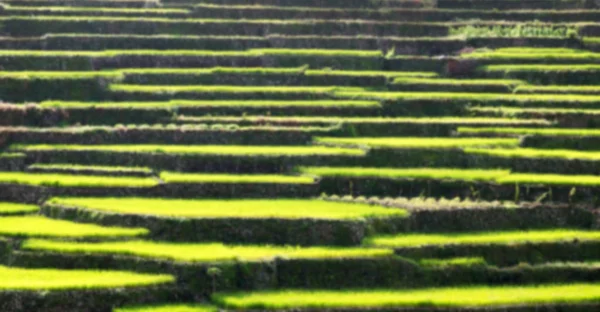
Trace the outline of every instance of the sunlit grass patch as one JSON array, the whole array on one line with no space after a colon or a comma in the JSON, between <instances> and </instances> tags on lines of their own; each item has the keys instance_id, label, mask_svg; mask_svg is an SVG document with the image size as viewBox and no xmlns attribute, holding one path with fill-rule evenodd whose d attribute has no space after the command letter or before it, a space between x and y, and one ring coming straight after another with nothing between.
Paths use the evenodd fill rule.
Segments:
<instances>
[{"instance_id":1,"label":"sunlit grass patch","mask_svg":"<svg viewBox=\"0 0 600 312\"><path fill-rule=\"evenodd\" d=\"M160 108L169 109L174 109L180 107L261 107L267 108L298 107L365 107L380 108L381 104L377 101L331 100L326 100L304 101L299 100L289 101L267 100L226 100L202 101L180 100L171 100L173 101L157 102L85 102L63 101L45 101L40 103L40 107L64 108L79 109L96 107L101 108L119 108L156 109Z\"/></svg>"},{"instance_id":2,"label":"sunlit grass patch","mask_svg":"<svg viewBox=\"0 0 600 312\"><path fill-rule=\"evenodd\" d=\"M315 183L315 178L304 176L291 176L270 174L216 174L194 173L162 172L160 175L160 179L167 183L253 183L292 184L310 184Z\"/></svg>"},{"instance_id":3,"label":"sunlit grass patch","mask_svg":"<svg viewBox=\"0 0 600 312\"><path fill-rule=\"evenodd\" d=\"M315 143L348 146L365 146L377 148L433 149L445 149L471 147L514 147L518 146L519 140L514 138L452 138L442 137L438 138L434 137L367 137L349 138L327 137L315 137Z\"/></svg>"},{"instance_id":4,"label":"sunlit grass patch","mask_svg":"<svg viewBox=\"0 0 600 312\"><path fill-rule=\"evenodd\" d=\"M110 173L130 173L151 174L153 169L145 167L133 167L111 166L88 165L70 164L45 164L39 163L28 166L28 169L50 170L65 171L94 171Z\"/></svg>"},{"instance_id":5,"label":"sunlit grass patch","mask_svg":"<svg viewBox=\"0 0 600 312\"><path fill-rule=\"evenodd\" d=\"M334 308L373 308L396 307L474 307L524 305L533 305L559 303L572 303L597 302L600 298L600 284L579 284L520 286L486 286L434 288L393 290L382 289L364 290L284 290L230 293L219 293L212 296L213 301L226 308L243 309Z\"/></svg>"},{"instance_id":6,"label":"sunlit grass patch","mask_svg":"<svg viewBox=\"0 0 600 312\"><path fill-rule=\"evenodd\" d=\"M129 198L54 198L46 202L51 205L59 205L112 213L150 215L165 217L208 218L239 218L261 219L268 218L291 219L342 219L346 220L382 217L400 217L407 216L407 212L399 209L393 209L365 204L341 203L319 200L276 199L270 200L241 199L233 200L189 200L167 199Z\"/></svg>"},{"instance_id":7,"label":"sunlit grass patch","mask_svg":"<svg viewBox=\"0 0 600 312\"><path fill-rule=\"evenodd\" d=\"M150 187L158 185L158 181L152 178L121 177L99 176L77 175L38 173L8 172L0 172L0 183L17 184L52 187Z\"/></svg>"},{"instance_id":8,"label":"sunlit grass patch","mask_svg":"<svg viewBox=\"0 0 600 312\"><path fill-rule=\"evenodd\" d=\"M292 259L318 259L341 258L360 258L390 256L394 254L392 249L369 248L311 247L252 245L225 245L221 243L176 243L145 241L106 242L88 243L70 242L33 239L23 242L22 249L73 254L111 254L137 256L138 257L163 259L184 262L204 262L227 261L254 261L271 260L275 258Z\"/></svg>"},{"instance_id":9,"label":"sunlit grass patch","mask_svg":"<svg viewBox=\"0 0 600 312\"><path fill-rule=\"evenodd\" d=\"M211 306L196 304L174 304L170 305L150 306L134 306L118 308L114 309L114 312L218 312L217 308Z\"/></svg>"},{"instance_id":10,"label":"sunlit grass patch","mask_svg":"<svg viewBox=\"0 0 600 312\"><path fill-rule=\"evenodd\" d=\"M374 167L370 168L366 167L299 167L298 171L302 173L325 177L387 178L440 179L448 179L470 181L490 181L510 174L510 170L494 169L496 170L476 169L442 168L380 168Z\"/></svg>"},{"instance_id":11,"label":"sunlit grass patch","mask_svg":"<svg viewBox=\"0 0 600 312\"><path fill-rule=\"evenodd\" d=\"M0 236L14 236L37 237L69 238L73 239L84 238L119 237L128 237L141 236L147 234L148 230L140 228L107 227L91 224L78 223L62 220L51 219L38 216L15 216L11 217L0 217Z\"/></svg>"},{"instance_id":12,"label":"sunlit grass patch","mask_svg":"<svg viewBox=\"0 0 600 312\"><path fill-rule=\"evenodd\" d=\"M31 213L38 212L40 208L36 205L23 204L19 203L0 202L0 216L5 215L20 214L27 213Z\"/></svg>"},{"instance_id":13,"label":"sunlit grass patch","mask_svg":"<svg viewBox=\"0 0 600 312\"><path fill-rule=\"evenodd\" d=\"M85 289L117 288L169 284L175 281L173 276L161 274L144 274L120 271L69 270L43 269L32 269L0 266L0 290L11 291L29 291Z\"/></svg>"},{"instance_id":14,"label":"sunlit grass patch","mask_svg":"<svg viewBox=\"0 0 600 312\"><path fill-rule=\"evenodd\" d=\"M593 231L566 229L554 229L550 230L508 231L469 233L449 233L415 234L405 233L398 235L391 235L375 236L367 239L364 244L368 245L382 247L405 248L427 246L464 245L516 244L533 243L564 242L575 241L600 241L600 231Z\"/></svg>"},{"instance_id":15,"label":"sunlit grass patch","mask_svg":"<svg viewBox=\"0 0 600 312\"><path fill-rule=\"evenodd\" d=\"M459 127L456 133L463 134L472 134L476 135L483 134L499 134L522 135L526 135L530 134L535 135L564 136L600 136L600 129L591 129L561 128L522 128L500 127Z\"/></svg>"}]
</instances>

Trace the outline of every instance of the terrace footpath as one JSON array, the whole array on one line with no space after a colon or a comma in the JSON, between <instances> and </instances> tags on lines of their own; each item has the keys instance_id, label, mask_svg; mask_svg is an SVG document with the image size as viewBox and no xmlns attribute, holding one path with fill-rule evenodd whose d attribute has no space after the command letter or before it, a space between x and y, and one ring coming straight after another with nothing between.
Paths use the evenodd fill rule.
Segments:
<instances>
[{"instance_id":1,"label":"terrace footpath","mask_svg":"<svg viewBox=\"0 0 600 312\"><path fill-rule=\"evenodd\" d=\"M236 311L425 312L600 312L600 0L0 0L0 312L199 312Z\"/></svg>"}]
</instances>

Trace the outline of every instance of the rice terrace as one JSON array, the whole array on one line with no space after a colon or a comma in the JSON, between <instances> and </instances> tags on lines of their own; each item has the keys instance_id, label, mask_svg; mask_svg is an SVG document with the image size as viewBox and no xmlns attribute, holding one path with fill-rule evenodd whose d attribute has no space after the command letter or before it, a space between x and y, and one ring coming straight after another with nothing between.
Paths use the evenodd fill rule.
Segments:
<instances>
[{"instance_id":1,"label":"rice terrace","mask_svg":"<svg viewBox=\"0 0 600 312\"><path fill-rule=\"evenodd\" d=\"M600 312L600 0L0 0L0 312L294 312Z\"/></svg>"}]
</instances>

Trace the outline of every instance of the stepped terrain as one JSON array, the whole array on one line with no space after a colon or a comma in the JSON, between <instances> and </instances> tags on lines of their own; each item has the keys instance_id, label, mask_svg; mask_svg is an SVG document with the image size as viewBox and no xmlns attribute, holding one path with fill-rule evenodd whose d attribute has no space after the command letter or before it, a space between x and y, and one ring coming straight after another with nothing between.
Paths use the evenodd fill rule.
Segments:
<instances>
[{"instance_id":1,"label":"stepped terrain","mask_svg":"<svg viewBox=\"0 0 600 312\"><path fill-rule=\"evenodd\" d=\"M0 312L34 312L399 311L409 312L542 311L600 312L600 100L600 0L0 0Z\"/></svg>"}]
</instances>

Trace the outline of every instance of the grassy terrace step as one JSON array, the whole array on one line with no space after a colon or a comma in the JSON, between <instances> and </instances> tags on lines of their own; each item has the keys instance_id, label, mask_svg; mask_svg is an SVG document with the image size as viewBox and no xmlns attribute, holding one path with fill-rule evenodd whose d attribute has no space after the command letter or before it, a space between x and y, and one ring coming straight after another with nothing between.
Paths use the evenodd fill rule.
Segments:
<instances>
[{"instance_id":1,"label":"grassy terrace step","mask_svg":"<svg viewBox=\"0 0 600 312\"><path fill-rule=\"evenodd\" d=\"M358 244L369 231L368 227L375 226L392 227L401 226L407 215L405 210L358 204L337 203L315 200L180 200L129 198L54 198L46 203L43 209L46 214L106 224L118 224L132 226L147 226L155 237L181 241L211 241L289 244L309 245L316 244L349 245Z\"/></svg>"},{"instance_id":2,"label":"grassy terrace step","mask_svg":"<svg viewBox=\"0 0 600 312\"><path fill-rule=\"evenodd\" d=\"M166 183L192 184L201 183L237 183L268 184L311 184L315 183L315 178L303 176L273 175L248 174L244 175L218 174L206 174L202 173L196 174L192 173L160 172L160 179Z\"/></svg>"},{"instance_id":3,"label":"grassy terrace step","mask_svg":"<svg viewBox=\"0 0 600 312\"><path fill-rule=\"evenodd\" d=\"M10 237L29 237L52 238L75 239L127 238L143 236L147 234L148 230L141 228L105 227L93 224L87 224L77 223L61 220L50 219L39 216L9 216L7 217L0 217L0 235Z\"/></svg>"},{"instance_id":4,"label":"grassy terrace step","mask_svg":"<svg viewBox=\"0 0 600 312\"><path fill-rule=\"evenodd\" d=\"M600 53L584 51L577 51L542 49L512 48L507 48L490 51L475 52L461 55L462 60L475 60L479 63L492 65L499 64L587 64L594 64L600 62Z\"/></svg>"},{"instance_id":5,"label":"grassy terrace step","mask_svg":"<svg viewBox=\"0 0 600 312\"><path fill-rule=\"evenodd\" d=\"M349 8L400 8L424 8L429 6L424 3L416 2L409 0L393 0L382 2L367 2L360 0L307 0L300 3L295 0L212 0L204 0L200 3L219 5L248 5L269 6L294 7L301 6L305 7L338 8L342 7ZM183 0L168 0L167 3L176 3Z\"/></svg>"},{"instance_id":6,"label":"grassy terrace step","mask_svg":"<svg viewBox=\"0 0 600 312\"><path fill-rule=\"evenodd\" d=\"M600 110L596 109L572 108L552 108L548 107L530 108L504 107L471 107L467 110L474 115L479 116L509 117L518 118L543 118L557 122L559 126L563 127L586 128L593 128L600 123Z\"/></svg>"},{"instance_id":7,"label":"grassy terrace step","mask_svg":"<svg viewBox=\"0 0 600 312\"><path fill-rule=\"evenodd\" d=\"M597 84L598 80L597 76L600 71L600 65L594 64L563 64L559 65L553 64L530 64L508 65L505 64L501 65L490 65L479 68L479 71L486 76L498 78L509 78L522 79L528 81L542 84L589 85Z\"/></svg>"},{"instance_id":8,"label":"grassy terrace step","mask_svg":"<svg viewBox=\"0 0 600 312\"><path fill-rule=\"evenodd\" d=\"M525 86L520 86L515 89L515 93L538 94L600 94L600 87L596 86L584 86L564 85L566 86L559 85L537 86L527 85Z\"/></svg>"},{"instance_id":9,"label":"grassy terrace step","mask_svg":"<svg viewBox=\"0 0 600 312\"><path fill-rule=\"evenodd\" d=\"M357 147L364 146L373 148L414 149L450 149L472 147L516 147L519 143L519 139L509 138L434 138L412 137L385 137L381 138L375 137L347 138L323 137L316 137L315 142L320 144L338 146L353 146Z\"/></svg>"},{"instance_id":10,"label":"grassy terrace step","mask_svg":"<svg viewBox=\"0 0 600 312\"><path fill-rule=\"evenodd\" d=\"M483 136L510 136L533 135L558 136L581 137L585 137L589 136L596 137L600 137L600 129L579 129L571 128L567 129L563 128L515 128L507 127L503 128L489 127L460 127L456 130L458 134Z\"/></svg>"},{"instance_id":11,"label":"grassy terrace step","mask_svg":"<svg viewBox=\"0 0 600 312\"><path fill-rule=\"evenodd\" d=\"M35 205L31 205L15 203L4 202L0 202L0 216L13 215L17 215L35 213L39 211L39 207Z\"/></svg>"},{"instance_id":12,"label":"grassy terrace step","mask_svg":"<svg viewBox=\"0 0 600 312\"><path fill-rule=\"evenodd\" d=\"M227 19L196 19L192 18L178 19L151 17L140 19L136 17L64 16L9 16L0 18L3 25L4 32L13 36L38 36L48 33L71 33L75 28L77 33L91 33L164 34L225 35L249 35L260 36L268 34L304 35L308 34L321 35L364 35L426 37L447 36L449 31L449 25L438 23L423 23L384 21L346 20L307 20L303 19L267 20Z\"/></svg>"},{"instance_id":13,"label":"grassy terrace step","mask_svg":"<svg viewBox=\"0 0 600 312\"><path fill-rule=\"evenodd\" d=\"M173 291L175 279L173 276L162 274L144 274L121 271L91 270L74 270L34 269L0 266L0 292L3 297L3 309L10 311L26 310L33 311L41 311L56 308L56 302L60 302L60 311L88 311L99 310L110 311L112 307L124 304L141 303L151 304L171 297L168 291Z\"/></svg>"},{"instance_id":14,"label":"grassy terrace step","mask_svg":"<svg viewBox=\"0 0 600 312\"><path fill-rule=\"evenodd\" d=\"M394 79L389 86L389 90L402 91L412 91L459 92L473 92L496 93L500 93L504 92L511 93L513 89L521 85L525 84L525 82L518 80L483 79L452 79L430 78L424 78L400 77Z\"/></svg>"},{"instance_id":15,"label":"grassy terrace step","mask_svg":"<svg viewBox=\"0 0 600 312\"><path fill-rule=\"evenodd\" d=\"M397 101L403 104L410 102L416 102L425 103L429 102L436 103L444 103L445 106L452 105L463 105L470 104L488 106L521 106L525 107L532 106L540 106L544 105L548 107L554 106L585 107L593 108L597 106L600 101L600 96L590 95L581 95L575 94L571 95L561 94L505 94L483 93L459 93L437 92L370 92L366 91L360 92L355 92L343 90L338 90L333 93L337 98L375 100L380 100Z\"/></svg>"},{"instance_id":16,"label":"grassy terrace step","mask_svg":"<svg viewBox=\"0 0 600 312\"><path fill-rule=\"evenodd\" d=\"M379 308L402 308L411 311L421 310L425 306L441 309L468 307L488 308L499 307L507 308L527 306L550 305L564 306L588 303L597 303L599 286L595 284L569 284L565 285L551 285L496 287L434 288L401 290L387 290L383 289L363 290L340 290L336 291L316 290L285 290L238 293L221 293L213 295L212 300L223 307L235 309L262 309L266 310L281 309L332 309L341 308L351 310L359 310Z\"/></svg>"},{"instance_id":17,"label":"grassy terrace step","mask_svg":"<svg viewBox=\"0 0 600 312\"><path fill-rule=\"evenodd\" d=\"M147 50L133 49L93 51L82 51L58 50L54 51L34 50L0 50L0 64L6 70L67 70L74 71L125 68L203 68L209 68L221 66L234 67L298 67L308 65L313 68L322 68L326 67L351 70L367 70L380 71L383 67L384 56L380 50L342 50L320 49L252 49L244 51L176 50L171 49Z\"/></svg>"},{"instance_id":18,"label":"grassy terrace step","mask_svg":"<svg viewBox=\"0 0 600 312\"><path fill-rule=\"evenodd\" d=\"M140 188L157 186L159 182L153 178L123 177L83 175L72 175L45 173L2 172L0 172L0 183L7 184L14 184L53 187L88 187L93 188L97 187L108 188Z\"/></svg>"},{"instance_id":19,"label":"grassy terrace step","mask_svg":"<svg viewBox=\"0 0 600 312\"><path fill-rule=\"evenodd\" d=\"M383 167L301 167L296 169L301 173L320 177L320 191L329 194L349 194L357 196L396 196L417 197L422 196L474 198L489 200L521 200L532 201L551 200L557 202L583 202L592 200L596 189L600 184L600 177L593 175L556 174L544 173L511 173L510 170L494 169L429 168L388 168ZM509 158L503 163L522 167L527 166L527 162L513 161ZM494 155L496 162L500 157ZM467 168L473 168L477 165L471 165ZM486 153L482 148L481 153Z\"/></svg>"},{"instance_id":20,"label":"grassy terrace step","mask_svg":"<svg viewBox=\"0 0 600 312\"><path fill-rule=\"evenodd\" d=\"M191 11L183 8L121 8L99 7L59 6L27 6L12 5L5 6L2 15L7 16L21 16L25 15L34 16L38 15L47 16L57 15L60 16L79 16L83 15L88 16L127 16L154 17L183 18L188 16Z\"/></svg>"},{"instance_id":21,"label":"grassy terrace step","mask_svg":"<svg viewBox=\"0 0 600 312\"><path fill-rule=\"evenodd\" d=\"M321 259L387 257L393 255L392 249L371 248L307 247L283 246L251 245L225 245L221 243L175 243L144 241L107 242L87 243L31 239L26 241L21 245L21 249L28 250L71 254L124 255L189 263L197 263L235 261L270 261L276 258L289 259Z\"/></svg>"},{"instance_id":22,"label":"grassy terrace step","mask_svg":"<svg viewBox=\"0 0 600 312\"><path fill-rule=\"evenodd\" d=\"M517 264L522 261L536 263L551 261L596 261L600 255L596 249L600 242L600 232L591 230L557 229L548 230L504 231L462 233L442 233L420 234L390 235L374 236L367 239L364 244L378 247L395 248L397 254L408 257L421 258L476 257L484 257L488 262L503 265Z\"/></svg>"},{"instance_id":23,"label":"grassy terrace step","mask_svg":"<svg viewBox=\"0 0 600 312\"><path fill-rule=\"evenodd\" d=\"M95 0L91 1L71 0L7 0L2 3L17 6L27 6L29 7L46 6L50 5L55 6L65 6L67 7L72 6L83 7L81 6L92 7L117 8L136 8L140 9L145 7L146 0L125 0L121 1L109 0Z\"/></svg>"},{"instance_id":24,"label":"grassy terrace step","mask_svg":"<svg viewBox=\"0 0 600 312\"><path fill-rule=\"evenodd\" d=\"M458 135L463 135L492 136L490 137L503 136L518 137L523 136L520 147L529 147L549 149L578 150L600 150L600 133L597 129L575 128L563 129L565 128L545 129L525 128L521 129L515 128L506 128L504 129L492 127L473 128L471 127L459 127L457 130ZM575 155L567 157L578 158ZM564 152L568 154L568 150Z\"/></svg>"},{"instance_id":25,"label":"grassy terrace step","mask_svg":"<svg viewBox=\"0 0 600 312\"><path fill-rule=\"evenodd\" d=\"M459 126L537 126L542 127L552 125L549 121L542 119L489 118L451 117L334 117L308 116L290 116L282 117L260 116L197 116L184 116L176 116L175 122L186 124L225 124L248 125L254 126L259 125L268 125L288 127L306 126L321 127L341 126L341 129L334 132L343 135L377 136L382 134L388 135L416 135L439 136L448 136Z\"/></svg>"},{"instance_id":26,"label":"grassy terrace step","mask_svg":"<svg viewBox=\"0 0 600 312\"><path fill-rule=\"evenodd\" d=\"M113 99L124 101L156 101L176 99L205 100L221 100L225 99L242 100L265 100L269 99L278 100L321 100L334 98L338 91L345 92L362 92L367 89L356 87L330 86L317 87L285 86L247 86L225 85L203 86L205 85L146 85L124 84L110 84L109 90Z\"/></svg>"},{"instance_id":27,"label":"grassy terrace step","mask_svg":"<svg viewBox=\"0 0 600 312\"><path fill-rule=\"evenodd\" d=\"M138 167L126 167L104 166L89 166L73 164L34 164L27 167L27 172L56 173L76 174L83 175L126 176L132 176L147 177L153 174L152 168Z\"/></svg>"}]
</instances>

